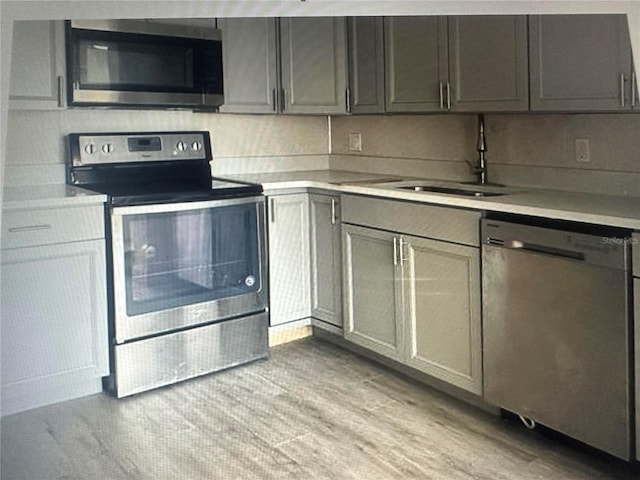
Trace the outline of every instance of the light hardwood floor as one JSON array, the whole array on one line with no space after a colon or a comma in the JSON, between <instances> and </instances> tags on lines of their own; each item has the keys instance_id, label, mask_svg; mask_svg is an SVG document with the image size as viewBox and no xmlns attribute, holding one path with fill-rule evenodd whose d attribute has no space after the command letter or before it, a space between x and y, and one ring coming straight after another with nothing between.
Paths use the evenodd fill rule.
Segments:
<instances>
[{"instance_id":1,"label":"light hardwood floor","mask_svg":"<svg viewBox=\"0 0 640 480\"><path fill-rule=\"evenodd\" d=\"M121 400L101 394L5 417L1 421L1 480L90 479L215 479L234 480L255 479L400 480L405 479L472 480L582 480L639 478L625 464L565 446L455 400L324 341L313 338L274 348L270 359Z\"/></svg>"}]
</instances>

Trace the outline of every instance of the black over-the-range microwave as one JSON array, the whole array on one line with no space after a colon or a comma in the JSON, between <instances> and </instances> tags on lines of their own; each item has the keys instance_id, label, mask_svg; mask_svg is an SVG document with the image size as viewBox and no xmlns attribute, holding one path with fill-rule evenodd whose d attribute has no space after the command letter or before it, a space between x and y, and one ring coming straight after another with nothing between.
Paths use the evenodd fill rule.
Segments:
<instances>
[{"instance_id":1,"label":"black over-the-range microwave","mask_svg":"<svg viewBox=\"0 0 640 480\"><path fill-rule=\"evenodd\" d=\"M68 104L72 106L92 106L214 109L224 103L221 32L217 29L140 20L101 20L95 21L73 20L67 22L66 30L67 52L67 80Z\"/></svg>"}]
</instances>

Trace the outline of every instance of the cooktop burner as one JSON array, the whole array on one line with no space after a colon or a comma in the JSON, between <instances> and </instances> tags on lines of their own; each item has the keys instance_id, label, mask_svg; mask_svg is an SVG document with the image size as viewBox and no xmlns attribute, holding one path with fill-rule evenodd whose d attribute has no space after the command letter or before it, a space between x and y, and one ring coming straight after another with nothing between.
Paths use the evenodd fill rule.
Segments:
<instances>
[{"instance_id":1,"label":"cooktop burner","mask_svg":"<svg viewBox=\"0 0 640 480\"><path fill-rule=\"evenodd\" d=\"M208 132L104 133L70 134L68 138L70 155L67 165L67 183L108 195L110 205L129 205L195 201L258 195L262 193L261 185L233 181L212 177L210 164L211 156L210 136Z\"/></svg>"}]
</instances>

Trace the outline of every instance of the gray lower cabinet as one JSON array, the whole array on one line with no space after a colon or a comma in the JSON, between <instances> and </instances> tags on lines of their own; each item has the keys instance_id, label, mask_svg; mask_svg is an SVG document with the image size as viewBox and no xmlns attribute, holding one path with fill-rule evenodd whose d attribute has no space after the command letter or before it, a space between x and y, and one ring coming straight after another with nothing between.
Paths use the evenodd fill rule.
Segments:
<instances>
[{"instance_id":1,"label":"gray lower cabinet","mask_svg":"<svg viewBox=\"0 0 640 480\"><path fill-rule=\"evenodd\" d=\"M349 72L348 109L349 113L381 113L385 112L384 54L383 17L351 17L348 21L348 50Z\"/></svg>"},{"instance_id":2,"label":"gray lower cabinet","mask_svg":"<svg viewBox=\"0 0 640 480\"><path fill-rule=\"evenodd\" d=\"M635 354L635 423L636 445L636 460L640 460L640 232L634 232L632 239L633 275L634 326L635 346L634 350Z\"/></svg>"},{"instance_id":3,"label":"gray lower cabinet","mask_svg":"<svg viewBox=\"0 0 640 480\"><path fill-rule=\"evenodd\" d=\"M307 194L269 195L269 219L268 224L269 258L270 325L275 326L309 317L311 313L310 298L309 226L309 207Z\"/></svg>"},{"instance_id":4,"label":"gray lower cabinet","mask_svg":"<svg viewBox=\"0 0 640 480\"><path fill-rule=\"evenodd\" d=\"M314 318L340 328L342 327L342 297L341 284L342 274L341 267L342 263L341 252L341 233L339 216L340 206L340 198L336 196L317 194L309 194L310 222L311 296L311 314Z\"/></svg>"},{"instance_id":5,"label":"gray lower cabinet","mask_svg":"<svg viewBox=\"0 0 640 480\"><path fill-rule=\"evenodd\" d=\"M2 415L9 414L101 391L101 377L109 374L107 324L105 248L102 218L102 206L78 208L6 211L3 220L1 263L2 285L0 311L2 322L1 350Z\"/></svg>"},{"instance_id":6,"label":"gray lower cabinet","mask_svg":"<svg viewBox=\"0 0 640 480\"><path fill-rule=\"evenodd\" d=\"M9 100L9 107L13 109L30 109L47 110L63 108L65 104L64 91L64 59L65 55L64 42L64 21L18 21L13 23L13 38L11 60L11 70Z\"/></svg>"},{"instance_id":7,"label":"gray lower cabinet","mask_svg":"<svg viewBox=\"0 0 640 480\"><path fill-rule=\"evenodd\" d=\"M220 108L220 112L249 113L276 113L278 108L277 99L278 90L277 35L277 18L225 18L218 20L218 25L223 35L224 89L225 103Z\"/></svg>"},{"instance_id":8,"label":"gray lower cabinet","mask_svg":"<svg viewBox=\"0 0 640 480\"><path fill-rule=\"evenodd\" d=\"M404 361L404 328L402 308L401 274L396 257L398 237L391 233L365 227L343 224L342 229L343 240L344 312L345 321L343 329L345 339L380 354L400 362Z\"/></svg>"},{"instance_id":9,"label":"gray lower cabinet","mask_svg":"<svg viewBox=\"0 0 640 480\"><path fill-rule=\"evenodd\" d=\"M343 195L343 271L344 335L345 339L477 395L482 393L480 278L478 231L479 213L451 208L412 204L405 202Z\"/></svg>"},{"instance_id":10,"label":"gray lower cabinet","mask_svg":"<svg viewBox=\"0 0 640 480\"><path fill-rule=\"evenodd\" d=\"M402 255L405 283L406 363L419 370L459 387L477 394L482 394L480 271L478 248L417 237L403 237L402 244L404 251Z\"/></svg>"},{"instance_id":11,"label":"gray lower cabinet","mask_svg":"<svg viewBox=\"0 0 640 480\"><path fill-rule=\"evenodd\" d=\"M633 70L629 32L626 15L547 15L529 17L530 78L531 110L542 111L623 111L633 109L637 104L637 89Z\"/></svg>"}]
</instances>

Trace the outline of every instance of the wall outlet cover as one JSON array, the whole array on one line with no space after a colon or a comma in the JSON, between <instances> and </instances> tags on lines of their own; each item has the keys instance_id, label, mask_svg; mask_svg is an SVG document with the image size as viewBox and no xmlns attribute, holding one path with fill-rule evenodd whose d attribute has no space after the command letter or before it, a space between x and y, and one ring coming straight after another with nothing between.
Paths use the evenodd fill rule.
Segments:
<instances>
[{"instance_id":1,"label":"wall outlet cover","mask_svg":"<svg viewBox=\"0 0 640 480\"><path fill-rule=\"evenodd\" d=\"M357 132L352 132L354 133L349 133L348 139L349 141L349 151L361 152L362 150L362 138L361 133Z\"/></svg>"}]
</instances>

